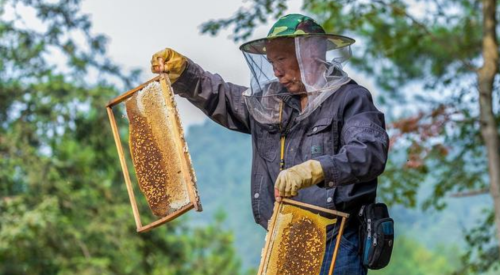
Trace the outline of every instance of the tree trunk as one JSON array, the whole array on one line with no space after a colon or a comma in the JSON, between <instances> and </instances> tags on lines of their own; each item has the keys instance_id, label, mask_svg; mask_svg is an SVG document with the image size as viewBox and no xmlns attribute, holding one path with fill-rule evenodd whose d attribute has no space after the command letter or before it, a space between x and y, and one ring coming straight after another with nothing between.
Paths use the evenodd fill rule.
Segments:
<instances>
[{"instance_id":1,"label":"tree trunk","mask_svg":"<svg viewBox=\"0 0 500 275\"><path fill-rule=\"evenodd\" d=\"M484 63L482 67L478 70L478 80L480 112L480 124L481 134L487 150L490 184L490 193L494 201L495 221L497 236L500 245L500 145L498 132L492 105L492 95L495 76L498 72L499 57L498 48L498 43L496 35L496 0L483 0L483 31L482 52Z\"/></svg>"}]
</instances>

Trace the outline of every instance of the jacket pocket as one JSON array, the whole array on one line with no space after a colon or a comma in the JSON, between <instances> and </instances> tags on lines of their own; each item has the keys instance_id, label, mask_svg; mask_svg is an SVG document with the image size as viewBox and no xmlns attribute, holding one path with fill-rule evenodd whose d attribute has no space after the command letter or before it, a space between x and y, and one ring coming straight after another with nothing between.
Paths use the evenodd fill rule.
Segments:
<instances>
[{"instance_id":1,"label":"jacket pocket","mask_svg":"<svg viewBox=\"0 0 500 275\"><path fill-rule=\"evenodd\" d=\"M279 140L279 132L275 131L271 132L262 127L256 130L256 139L255 143L258 154L264 159L272 163L276 158L278 151L280 138Z\"/></svg>"},{"instance_id":2,"label":"jacket pocket","mask_svg":"<svg viewBox=\"0 0 500 275\"><path fill-rule=\"evenodd\" d=\"M333 154L334 150L333 141L333 136L331 135L332 123L333 117L328 117L326 118L322 118L317 120L307 132L306 135L310 142L310 151L309 153L312 159L313 158L327 154Z\"/></svg>"},{"instance_id":3,"label":"jacket pocket","mask_svg":"<svg viewBox=\"0 0 500 275\"><path fill-rule=\"evenodd\" d=\"M386 266L389 262L391 257L394 239L394 233L393 229L394 225L393 219L389 218L385 218L375 222L374 225L374 229L373 240L371 248L372 252L368 260L368 266L372 269L380 269Z\"/></svg>"}]
</instances>

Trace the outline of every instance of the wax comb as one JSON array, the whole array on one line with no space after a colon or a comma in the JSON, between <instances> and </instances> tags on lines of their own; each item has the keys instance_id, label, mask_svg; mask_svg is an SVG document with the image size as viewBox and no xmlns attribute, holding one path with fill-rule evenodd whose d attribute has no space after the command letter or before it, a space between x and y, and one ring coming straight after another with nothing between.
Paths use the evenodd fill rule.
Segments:
<instances>
[{"instance_id":1,"label":"wax comb","mask_svg":"<svg viewBox=\"0 0 500 275\"><path fill-rule=\"evenodd\" d=\"M168 78L164 73L111 100L106 106L114 136L138 232L144 232L167 222L194 208L198 211L202 211L201 203L198 195L194 171L170 84ZM112 108L124 102L128 122L128 145L139 189L145 198L152 213L157 219L143 227L135 196L130 174L127 165L126 155L123 149L122 140L123 131L119 131Z\"/></svg>"},{"instance_id":2,"label":"wax comb","mask_svg":"<svg viewBox=\"0 0 500 275\"><path fill-rule=\"evenodd\" d=\"M266 243L261 255L262 257L258 275L290 275L319 274L322 266L326 245L326 227L337 223L337 217L342 217L339 233L341 237L348 214L311 205L287 199L283 199L281 203L276 203L273 214L269 223L269 230L266 236ZM308 210L308 208L319 212L323 212L333 216L333 218L326 218ZM332 272L333 270L339 243L337 243L335 249L331 267Z\"/></svg>"}]
</instances>

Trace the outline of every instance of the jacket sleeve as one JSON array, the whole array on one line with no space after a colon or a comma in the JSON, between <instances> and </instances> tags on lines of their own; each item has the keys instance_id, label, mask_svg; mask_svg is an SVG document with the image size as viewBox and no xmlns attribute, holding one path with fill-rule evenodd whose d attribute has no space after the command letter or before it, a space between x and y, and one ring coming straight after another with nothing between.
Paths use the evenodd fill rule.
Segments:
<instances>
[{"instance_id":1,"label":"jacket sleeve","mask_svg":"<svg viewBox=\"0 0 500 275\"><path fill-rule=\"evenodd\" d=\"M342 146L336 155L327 155L315 158L321 163L325 177L324 186L328 188L373 180L384 171L388 154L388 136L385 128L384 115L374 107L371 95L365 88L359 86L347 92L349 93L344 97L343 112L344 123L341 133L341 142Z\"/></svg>"},{"instance_id":2,"label":"jacket sleeve","mask_svg":"<svg viewBox=\"0 0 500 275\"><path fill-rule=\"evenodd\" d=\"M174 93L179 95L187 99L198 108L203 111L206 115L219 124L229 129L245 133L250 133L250 127L248 111L244 102L242 93L248 88L224 81L220 75L204 71L201 67L189 59L186 68L177 81L172 86Z\"/></svg>"}]
</instances>

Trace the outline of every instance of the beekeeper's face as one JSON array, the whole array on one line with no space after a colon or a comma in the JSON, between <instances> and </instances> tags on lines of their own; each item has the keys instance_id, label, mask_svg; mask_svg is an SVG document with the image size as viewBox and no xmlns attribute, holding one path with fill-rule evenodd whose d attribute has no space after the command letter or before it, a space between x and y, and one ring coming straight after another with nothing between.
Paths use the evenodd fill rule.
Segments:
<instances>
[{"instance_id":1,"label":"beekeeper's face","mask_svg":"<svg viewBox=\"0 0 500 275\"><path fill-rule=\"evenodd\" d=\"M266 46L267 58L273 68L274 73L281 85L285 87L290 93L296 93L305 92L305 89L301 79L300 71L295 52L294 42L293 38L278 38L270 41Z\"/></svg>"}]
</instances>

